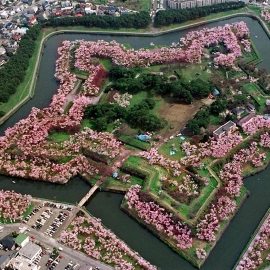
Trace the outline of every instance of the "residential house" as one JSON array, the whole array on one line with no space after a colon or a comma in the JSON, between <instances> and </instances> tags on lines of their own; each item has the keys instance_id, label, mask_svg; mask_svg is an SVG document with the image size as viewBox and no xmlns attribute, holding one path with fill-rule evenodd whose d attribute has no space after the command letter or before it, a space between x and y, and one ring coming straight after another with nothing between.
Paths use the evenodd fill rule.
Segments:
<instances>
[{"instance_id":1,"label":"residential house","mask_svg":"<svg viewBox=\"0 0 270 270\"><path fill-rule=\"evenodd\" d=\"M104 14L110 15L114 15L117 11L118 13L118 7L114 6L107 6L106 11L105 9Z\"/></svg>"},{"instance_id":2,"label":"residential house","mask_svg":"<svg viewBox=\"0 0 270 270\"><path fill-rule=\"evenodd\" d=\"M120 7L119 10L120 14L123 15L129 15L130 14L130 10L126 9L127 8Z\"/></svg>"},{"instance_id":3,"label":"residential house","mask_svg":"<svg viewBox=\"0 0 270 270\"><path fill-rule=\"evenodd\" d=\"M7 44L7 46L6 44L7 48L17 48L18 44L18 42L14 40L10 39Z\"/></svg>"},{"instance_id":4,"label":"residential house","mask_svg":"<svg viewBox=\"0 0 270 270\"><path fill-rule=\"evenodd\" d=\"M255 108L254 105L253 105L249 103L247 103L246 106L247 110L251 112L255 112Z\"/></svg>"},{"instance_id":5,"label":"residential house","mask_svg":"<svg viewBox=\"0 0 270 270\"><path fill-rule=\"evenodd\" d=\"M61 7L63 8L72 6L72 5L70 1L66 0L67 1L61 1Z\"/></svg>"},{"instance_id":6,"label":"residential house","mask_svg":"<svg viewBox=\"0 0 270 270\"><path fill-rule=\"evenodd\" d=\"M11 38L16 41L20 41L21 39L21 35L19 34L13 34Z\"/></svg>"},{"instance_id":7,"label":"residential house","mask_svg":"<svg viewBox=\"0 0 270 270\"><path fill-rule=\"evenodd\" d=\"M17 47L7 47L6 50L7 55L11 55L16 53L17 49Z\"/></svg>"},{"instance_id":8,"label":"residential house","mask_svg":"<svg viewBox=\"0 0 270 270\"><path fill-rule=\"evenodd\" d=\"M0 241L0 245L1 243L4 247L5 248L9 250L14 250L15 248L15 242L13 238L14 237L12 237L8 235L6 236L2 239Z\"/></svg>"},{"instance_id":9,"label":"residential house","mask_svg":"<svg viewBox=\"0 0 270 270\"><path fill-rule=\"evenodd\" d=\"M27 21L30 21L31 18L34 17L34 14L30 14L28 13L23 16L25 17Z\"/></svg>"},{"instance_id":10,"label":"residential house","mask_svg":"<svg viewBox=\"0 0 270 270\"><path fill-rule=\"evenodd\" d=\"M4 267L6 267L10 260L10 257L9 256L5 254L6 255L2 255L0 258L0 270L5 269L7 269Z\"/></svg>"},{"instance_id":11,"label":"residential house","mask_svg":"<svg viewBox=\"0 0 270 270\"><path fill-rule=\"evenodd\" d=\"M12 35L12 33L6 30L2 31L2 38L5 39L10 39Z\"/></svg>"},{"instance_id":12,"label":"residential house","mask_svg":"<svg viewBox=\"0 0 270 270\"><path fill-rule=\"evenodd\" d=\"M22 3L29 5L32 5L33 1L34 0L22 0Z\"/></svg>"},{"instance_id":13,"label":"residential house","mask_svg":"<svg viewBox=\"0 0 270 270\"><path fill-rule=\"evenodd\" d=\"M254 118L254 114L250 113L238 120L237 125L242 128L247 124Z\"/></svg>"},{"instance_id":14,"label":"residential house","mask_svg":"<svg viewBox=\"0 0 270 270\"><path fill-rule=\"evenodd\" d=\"M36 19L39 21L43 20L46 19L44 20L48 19L47 15L45 11L41 11L36 15Z\"/></svg>"},{"instance_id":15,"label":"residential house","mask_svg":"<svg viewBox=\"0 0 270 270\"><path fill-rule=\"evenodd\" d=\"M232 111L233 114L237 116L237 118L240 118L243 113L245 112L244 108L238 107L236 109L235 107Z\"/></svg>"},{"instance_id":16,"label":"residential house","mask_svg":"<svg viewBox=\"0 0 270 270\"><path fill-rule=\"evenodd\" d=\"M4 11L0 13L1 20L2 19L8 19L9 15L8 12Z\"/></svg>"},{"instance_id":17,"label":"residential house","mask_svg":"<svg viewBox=\"0 0 270 270\"><path fill-rule=\"evenodd\" d=\"M14 239L14 240L17 245L22 248L29 242L29 236L25 234L21 233Z\"/></svg>"},{"instance_id":18,"label":"residential house","mask_svg":"<svg viewBox=\"0 0 270 270\"><path fill-rule=\"evenodd\" d=\"M17 29L12 31L13 34L20 34L22 36L27 33L25 32L29 29L26 27L20 27L22 28L17 28Z\"/></svg>"},{"instance_id":19,"label":"residential house","mask_svg":"<svg viewBox=\"0 0 270 270\"><path fill-rule=\"evenodd\" d=\"M36 6L32 6L34 7L30 7L28 10L28 13L32 14L36 14L37 10L38 12L38 7Z\"/></svg>"},{"instance_id":20,"label":"residential house","mask_svg":"<svg viewBox=\"0 0 270 270\"><path fill-rule=\"evenodd\" d=\"M21 4L17 4L19 5L17 7L21 10L19 12L24 10L25 7L23 3L19 3Z\"/></svg>"},{"instance_id":21,"label":"residential house","mask_svg":"<svg viewBox=\"0 0 270 270\"><path fill-rule=\"evenodd\" d=\"M21 10L19 6L15 6L14 9L16 13L20 12Z\"/></svg>"},{"instance_id":22,"label":"residential house","mask_svg":"<svg viewBox=\"0 0 270 270\"><path fill-rule=\"evenodd\" d=\"M37 20L35 16L33 17L29 20L29 24L33 25L37 23Z\"/></svg>"},{"instance_id":23,"label":"residential house","mask_svg":"<svg viewBox=\"0 0 270 270\"><path fill-rule=\"evenodd\" d=\"M213 135L215 139L218 139L226 135L230 134L236 130L237 129L236 124L235 122L234 124L234 122L230 120L231 121L229 121L223 125L221 126L213 132Z\"/></svg>"},{"instance_id":24,"label":"residential house","mask_svg":"<svg viewBox=\"0 0 270 270\"><path fill-rule=\"evenodd\" d=\"M16 24L20 24L20 17L18 16L13 16L12 18L12 22Z\"/></svg>"},{"instance_id":25,"label":"residential house","mask_svg":"<svg viewBox=\"0 0 270 270\"><path fill-rule=\"evenodd\" d=\"M75 10L75 14L79 14L84 15L85 14L85 10L82 8L78 8Z\"/></svg>"},{"instance_id":26,"label":"residential house","mask_svg":"<svg viewBox=\"0 0 270 270\"><path fill-rule=\"evenodd\" d=\"M88 7L85 7L85 14L96 14L96 10L93 10L90 6L86 6Z\"/></svg>"},{"instance_id":27,"label":"residential house","mask_svg":"<svg viewBox=\"0 0 270 270\"><path fill-rule=\"evenodd\" d=\"M96 14L100 15L104 15L107 10L107 6L103 5L100 5L98 8L98 13Z\"/></svg>"},{"instance_id":28,"label":"residential house","mask_svg":"<svg viewBox=\"0 0 270 270\"><path fill-rule=\"evenodd\" d=\"M1 46L0 49L0 56L4 55L6 52L5 48Z\"/></svg>"},{"instance_id":29,"label":"residential house","mask_svg":"<svg viewBox=\"0 0 270 270\"><path fill-rule=\"evenodd\" d=\"M2 46L6 47L8 45L9 41L9 39L2 39Z\"/></svg>"},{"instance_id":30,"label":"residential house","mask_svg":"<svg viewBox=\"0 0 270 270\"><path fill-rule=\"evenodd\" d=\"M9 57L7 55L3 55L1 56L0 57L0 66L2 66L8 61Z\"/></svg>"},{"instance_id":31,"label":"residential house","mask_svg":"<svg viewBox=\"0 0 270 270\"><path fill-rule=\"evenodd\" d=\"M50 6L48 2L49 1L46 1L42 3L43 10L44 10L48 7Z\"/></svg>"}]
</instances>

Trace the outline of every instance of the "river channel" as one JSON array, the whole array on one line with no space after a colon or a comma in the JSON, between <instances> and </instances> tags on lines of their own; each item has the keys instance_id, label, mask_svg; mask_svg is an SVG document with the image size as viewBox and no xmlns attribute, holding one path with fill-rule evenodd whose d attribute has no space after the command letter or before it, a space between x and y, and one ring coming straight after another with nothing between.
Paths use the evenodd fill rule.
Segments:
<instances>
[{"instance_id":1,"label":"river channel","mask_svg":"<svg viewBox=\"0 0 270 270\"><path fill-rule=\"evenodd\" d=\"M146 259L163 270L187 270L195 268L175 253L150 233L121 211L119 208L123 195L104 192L97 192L90 200L85 207L94 215L102 219L103 224L109 228L128 244L133 249L137 251ZM251 194L245 202L227 229L201 269L206 270L231 270L233 266L244 247L266 211L269 208L270 200L269 192L270 188L270 165L266 170L252 177L245 179L244 183ZM169 45L176 42L189 31L196 30L192 29L169 33L161 36L153 37L85 34L61 34L54 36L47 41L44 50L39 70L35 96L7 121L0 128L0 134L3 135L6 128L12 126L18 121L28 115L32 107L44 108L50 104L52 94L56 93L58 85L54 77L54 72L55 62L58 56L56 50L63 40L74 40L78 39L93 40L97 40L102 39L107 41L115 40L121 43L127 43L136 49L149 46L152 41L155 45ZM23 193L31 194L32 196L73 203L78 202L90 188L83 180L78 177L73 178L67 185L60 185L0 176L0 189L11 189ZM200 29L204 27L212 27L243 20L247 23L251 33L251 37L263 59L259 67L264 67L270 70L269 40L265 32L257 21L248 17L238 17L231 19L208 24L197 28L196 29ZM16 183L11 183L14 179Z\"/></svg>"}]
</instances>

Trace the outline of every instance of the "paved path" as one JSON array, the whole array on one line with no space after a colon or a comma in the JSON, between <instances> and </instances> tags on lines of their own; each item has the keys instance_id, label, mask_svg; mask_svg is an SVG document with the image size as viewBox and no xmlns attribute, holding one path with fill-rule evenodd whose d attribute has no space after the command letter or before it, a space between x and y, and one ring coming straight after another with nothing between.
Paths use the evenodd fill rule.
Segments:
<instances>
[{"instance_id":1,"label":"paved path","mask_svg":"<svg viewBox=\"0 0 270 270\"><path fill-rule=\"evenodd\" d=\"M88 192L81 200L78 205L78 207L82 207L89 199L99 187L99 182L97 182Z\"/></svg>"}]
</instances>

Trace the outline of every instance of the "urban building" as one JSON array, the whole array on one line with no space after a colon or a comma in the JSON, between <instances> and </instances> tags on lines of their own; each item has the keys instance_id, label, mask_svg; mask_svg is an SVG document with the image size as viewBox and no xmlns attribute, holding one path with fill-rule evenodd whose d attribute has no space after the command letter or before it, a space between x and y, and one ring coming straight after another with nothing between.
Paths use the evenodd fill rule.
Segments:
<instances>
[{"instance_id":1,"label":"urban building","mask_svg":"<svg viewBox=\"0 0 270 270\"><path fill-rule=\"evenodd\" d=\"M190 8L206 6L223 3L228 2L233 2L236 0L167 0L167 4L170 9L179 9Z\"/></svg>"}]
</instances>

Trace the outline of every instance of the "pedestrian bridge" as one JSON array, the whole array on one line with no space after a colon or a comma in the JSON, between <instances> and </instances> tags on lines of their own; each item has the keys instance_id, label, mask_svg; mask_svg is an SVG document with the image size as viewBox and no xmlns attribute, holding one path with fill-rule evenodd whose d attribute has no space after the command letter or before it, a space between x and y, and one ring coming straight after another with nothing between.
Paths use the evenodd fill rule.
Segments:
<instances>
[{"instance_id":1,"label":"pedestrian bridge","mask_svg":"<svg viewBox=\"0 0 270 270\"><path fill-rule=\"evenodd\" d=\"M88 192L81 200L78 205L78 207L82 207L89 199L99 187L99 185L97 182Z\"/></svg>"}]
</instances>

